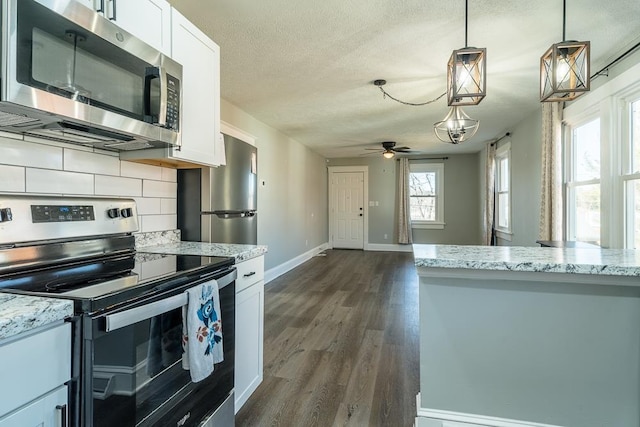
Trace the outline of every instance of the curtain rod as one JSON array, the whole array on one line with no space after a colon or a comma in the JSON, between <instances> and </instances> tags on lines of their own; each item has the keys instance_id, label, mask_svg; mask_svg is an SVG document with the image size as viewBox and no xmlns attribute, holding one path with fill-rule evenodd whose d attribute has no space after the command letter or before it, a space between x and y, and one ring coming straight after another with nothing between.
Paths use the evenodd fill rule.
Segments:
<instances>
[{"instance_id":1,"label":"curtain rod","mask_svg":"<svg viewBox=\"0 0 640 427\"><path fill-rule=\"evenodd\" d=\"M446 160L450 157L430 157L426 158L406 158L410 161L415 160ZM396 161L400 161L400 159L396 159Z\"/></svg>"},{"instance_id":2,"label":"curtain rod","mask_svg":"<svg viewBox=\"0 0 640 427\"><path fill-rule=\"evenodd\" d=\"M591 78L591 82L592 81L599 76L604 74L604 75L608 76L608 69L627 56L634 51L640 47L640 41L633 46L625 52L612 61L600 70L594 74Z\"/></svg>"},{"instance_id":3,"label":"curtain rod","mask_svg":"<svg viewBox=\"0 0 640 427\"><path fill-rule=\"evenodd\" d=\"M489 144L492 146L498 143L498 142L506 137L511 136L511 132L506 132L503 136L497 139L491 143Z\"/></svg>"}]
</instances>

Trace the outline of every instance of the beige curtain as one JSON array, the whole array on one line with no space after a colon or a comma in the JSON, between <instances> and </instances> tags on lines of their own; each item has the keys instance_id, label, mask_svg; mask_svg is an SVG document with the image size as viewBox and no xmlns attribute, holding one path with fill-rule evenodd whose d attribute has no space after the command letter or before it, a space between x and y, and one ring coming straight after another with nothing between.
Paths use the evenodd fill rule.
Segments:
<instances>
[{"instance_id":1,"label":"beige curtain","mask_svg":"<svg viewBox=\"0 0 640 427\"><path fill-rule=\"evenodd\" d=\"M563 206L562 183L562 147L561 143L562 131L561 123L563 103L555 102L544 102L542 106L542 171L541 206L539 228L539 240L563 240Z\"/></svg>"},{"instance_id":2,"label":"beige curtain","mask_svg":"<svg viewBox=\"0 0 640 427\"><path fill-rule=\"evenodd\" d=\"M488 246L493 244L494 213L495 201L495 162L496 144L487 144L487 149L485 173L485 183L486 181L485 194L484 218L483 225L483 244Z\"/></svg>"},{"instance_id":3,"label":"beige curtain","mask_svg":"<svg viewBox=\"0 0 640 427\"><path fill-rule=\"evenodd\" d=\"M410 200L409 177L410 170L408 158L401 158L399 161L398 186L397 192L398 196L398 243L403 244L412 244L412 237L410 211Z\"/></svg>"}]
</instances>

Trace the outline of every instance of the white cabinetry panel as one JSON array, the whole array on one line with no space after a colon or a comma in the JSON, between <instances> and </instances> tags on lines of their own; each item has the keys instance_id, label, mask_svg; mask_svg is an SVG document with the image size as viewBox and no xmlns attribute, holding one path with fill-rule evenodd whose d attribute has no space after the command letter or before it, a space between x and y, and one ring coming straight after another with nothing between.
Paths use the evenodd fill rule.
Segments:
<instances>
[{"instance_id":1,"label":"white cabinetry panel","mask_svg":"<svg viewBox=\"0 0 640 427\"><path fill-rule=\"evenodd\" d=\"M67 386L62 386L5 417L0 418L0 427L56 427L63 426L68 424L61 422L64 415L63 409L67 404Z\"/></svg>"},{"instance_id":2,"label":"white cabinetry panel","mask_svg":"<svg viewBox=\"0 0 640 427\"><path fill-rule=\"evenodd\" d=\"M0 397L0 417L57 388L70 379L71 371L71 335L69 323L65 323L36 334L28 335L24 338L0 346ZM44 357L47 363L42 363Z\"/></svg>"},{"instance_id":3,"label":"white cabinetry panel","mask_svg":"<svg viewBox=\"0 0 640 427\"><path fill-rule=\"evenodd\" d=\"M264 272L263 261L264 257L262 256L237 264L238 278L236 290L236 334L235 369L235 412L237 413L263 380L263 351L264 329L264 283L263 278ZM245 277L244 274L255 273ZM252 283L246 284L251 279Z\"/></svg>"},{"instance_id":4,"label":"white cabinetry panel","mask_svg":"<svg viewBox=\"0 0 640 427\"><path fill-rule=\"evenodd\" d=\"M214 149L215 141L218 136L220 128L220 54L219 47L201 31L176 10L172 8L172 58L183 66L183 75L182 86L183 94L181 115L182 119L181 136L182 146L180 151L173 149L173 157L195 163L211 166L217 165Z\"/></svg>"}]
</instances>

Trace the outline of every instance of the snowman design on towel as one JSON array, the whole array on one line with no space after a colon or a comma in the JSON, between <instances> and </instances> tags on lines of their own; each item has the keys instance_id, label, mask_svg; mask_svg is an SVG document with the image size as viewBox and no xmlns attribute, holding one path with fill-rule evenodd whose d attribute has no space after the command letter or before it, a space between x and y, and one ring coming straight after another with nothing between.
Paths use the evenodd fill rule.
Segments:
<instances>
[{"instance_id":1,"label":"snowman design on towel","mask_svg":"<svg viewBox=\"0 0 640 427\"><path fill-rule=\"evenodd\" d=\"M222 341L222 327L221 322L215 309L213 297L212 287L208 286L202 286L202 296L201 300L205 301L197 311L198 318L204 323L198 328L197 335L198 342L203 342L207 340L208 344L205 350L204 354L209 355L213 350L216 345Z\"/></svg>"}]
</instances>

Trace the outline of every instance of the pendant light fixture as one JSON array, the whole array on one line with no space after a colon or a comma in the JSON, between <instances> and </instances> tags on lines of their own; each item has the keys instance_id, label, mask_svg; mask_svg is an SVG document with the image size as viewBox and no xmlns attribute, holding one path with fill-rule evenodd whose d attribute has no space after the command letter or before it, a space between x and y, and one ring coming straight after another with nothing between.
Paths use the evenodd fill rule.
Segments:
<instances>
[{"instance_id":1,"label":"pendant light fixture","mask_svg":"<svg viewBox=\"0 0 640 427\"><path fill-rule=\"evenodd\" d=\"M468 0L465 0L465 48L454 50L448 62L447 75L447 97L449 106L476 105L480 103L486 94L486 49L482 48L468 47L467 39L468 19Z\"/></svg>"},{"instance_id":2,"label":"pendant light fixture","mask_svg":"<svg viewBox=\"0 0 640 427\"><path fill-rule=\"evenodd\" d=\"M478 120L471 119L468 115L463 112L461 108L457 106L453 106L446 117L441 121L434 124L434 131L436 135L441 141L456 144L466 141L473 137L478 130L479 122Z\"/></svg>"},{"instance_id":3,"label":"pendant light fixture","mask_svg":"<svg viewBox=\"0 0 640 427\"><path fill-rule=\"evenodd\" d=\"M541 102L547 102L570 101L590 90L590 42L565 41L566 17L566 0L563 0L563 19L562 42L553 44L540 59L540 96Z\"/></svg>"}]
</instances>

